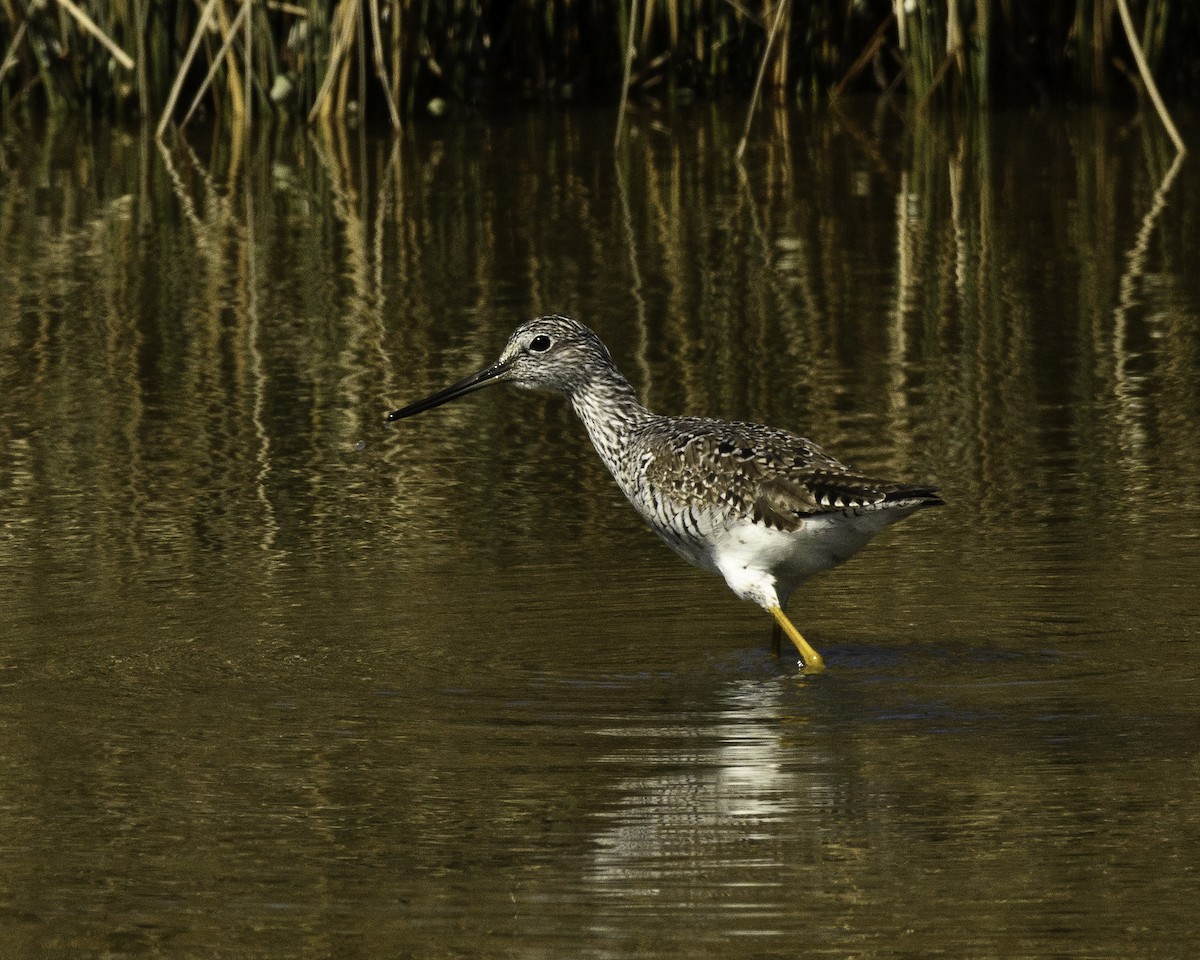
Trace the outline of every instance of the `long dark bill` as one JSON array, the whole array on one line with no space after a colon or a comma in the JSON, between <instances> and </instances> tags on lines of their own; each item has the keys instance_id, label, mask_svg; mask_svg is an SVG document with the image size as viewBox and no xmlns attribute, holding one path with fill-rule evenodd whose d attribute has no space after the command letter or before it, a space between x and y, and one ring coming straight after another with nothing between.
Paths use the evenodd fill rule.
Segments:
<instances>
[{"instance_id":1,"label":"long dark bill","mask_svg":"<svg viewBox=\"0 0 1200 960\"><path fill-rule=\"evenodd\" d=\"M439 406L447 402L488 385L507 372L512 363L497 363L423 399L387 414L386 422L394 422L420 413Z\"/></svg>"}]
</instances>

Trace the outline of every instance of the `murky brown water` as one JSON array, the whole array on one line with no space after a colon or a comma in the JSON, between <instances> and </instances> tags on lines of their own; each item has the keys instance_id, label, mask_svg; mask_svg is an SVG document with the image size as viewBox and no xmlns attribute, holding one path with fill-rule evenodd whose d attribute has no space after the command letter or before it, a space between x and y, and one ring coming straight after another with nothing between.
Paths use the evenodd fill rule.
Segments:
<instances>
[{"instance_id":1,"label":"murky brown water","mask_svg":"<svg viewBox=\"0 0 1200 960\"><path fill-rule=\"evenodd\" d=\"M1200 179L1194 159L1172 175L1162 143L1124 118L1100 113L1000 116L969 130L857 110L764 123L743 177L730 163L742 115L700 106L674 117L636 117L634 138L612 162L610 114L531 115L413 130L400 142L280 132L239 152L203 131L161 150L131 134L6 131L0 170L0 955L16 957L1193 957L1200 948L1200 590ZM769 655L769 619L666 551L623 502L560 400L496 389L385 431L381 415L491 360L516 322L545 311L570 311L598 330L655 408L762 420L801 431L869 470L938 480L951 504L891 528L864 554L800 592L791 613L830 663L816 679Z\"/></svg>"}]
</instances>

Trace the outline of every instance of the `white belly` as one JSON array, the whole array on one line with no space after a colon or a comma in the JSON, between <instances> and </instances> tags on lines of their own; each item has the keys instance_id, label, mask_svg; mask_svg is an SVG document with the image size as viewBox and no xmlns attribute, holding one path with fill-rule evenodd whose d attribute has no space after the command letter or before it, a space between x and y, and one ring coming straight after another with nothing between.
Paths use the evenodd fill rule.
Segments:
<instances>
[{"instance_id":1,"label":"white belly","mask_svg":"<svg viewBox=\"0 0 1200 960\"><path fill-rule=\"evenodd\" d=\"M765 608L786 605L789 595L811 575L838 565L862 549L879 530L903 515L906 511L874 511L857 516L838 513L817 516L806 520L798 529L786 532L751 522L726 523L727 518L720 514L696 517L699 536L678 536L679 531L666 532L656 527L665 540L686 559L700 567L721 574L736 594Z\"/></svg>"}]
</instances>

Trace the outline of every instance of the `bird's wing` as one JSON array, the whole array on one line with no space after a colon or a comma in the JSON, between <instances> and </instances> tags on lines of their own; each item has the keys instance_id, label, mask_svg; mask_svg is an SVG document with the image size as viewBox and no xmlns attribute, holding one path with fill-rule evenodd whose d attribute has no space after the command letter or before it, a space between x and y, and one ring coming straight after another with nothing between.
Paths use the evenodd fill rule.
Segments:
<instances>
[{"instance_id":1,"label":"bird's wing","mask_svg":"<svg viewBox=\"0 0 1200 960\"><path fill-rule=\"evenodd\" d=\"M653 444L654 455L645 467L646 479L682 507L718 504L732 516L752 520L782 530L796 530L806 518L825 513L861 512L877 509L940 502L932 488L871 478L849 468L806 439L786 431L750 424L698 419L674 422L669 443Z\"/></svg>"}]
</instances>

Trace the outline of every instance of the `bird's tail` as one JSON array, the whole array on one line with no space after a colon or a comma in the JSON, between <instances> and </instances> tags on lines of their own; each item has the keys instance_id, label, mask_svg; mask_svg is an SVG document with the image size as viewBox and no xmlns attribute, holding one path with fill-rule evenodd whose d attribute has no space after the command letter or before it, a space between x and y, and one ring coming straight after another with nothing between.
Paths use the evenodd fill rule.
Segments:
<instances>
[{"instance_id":1,"label":"bird's tail","mask_svg":"<svg viewBox=\"0 0 1200 960\"><path fill-rule=\"evenodd\" d=\"M928 486L909 486L905 485L888 492L883 500L887 506L919 508L942 506L946 503L936 488Z\"/></svg>"}]
</instances>

